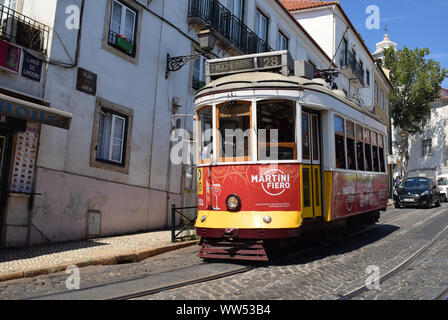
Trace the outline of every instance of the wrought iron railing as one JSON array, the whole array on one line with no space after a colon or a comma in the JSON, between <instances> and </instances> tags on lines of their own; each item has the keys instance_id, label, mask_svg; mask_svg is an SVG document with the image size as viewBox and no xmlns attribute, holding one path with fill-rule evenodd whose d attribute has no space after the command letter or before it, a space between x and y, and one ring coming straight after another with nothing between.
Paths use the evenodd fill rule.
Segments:
<instances>
[{"instance_id":1,"label":"wrought iron railing","mask_svg":"<svg viewBox=\"0 0 448 320\"><path fill-rule=\"evenodd\" d=\"M130 41L123 36L123 35L115 33L114 31L110 30L108 40L108 44L117 49L125 53L134 58L135 58L136 52L136 45L135 41Z\"/></svg>"},{"instance_id":2,"label":"wrought iron railing","mask_svg":"<svg viewBox=\"0 0 448 320\"><path fill-rule=\"evenodd\" d=\"M364 74L365 72L361 65L356 59L356 58L352 52L348 50L344 50L346 51L342 51L342 67L349 67L359 80L363 87L365 83L364 78Z\"/></svg>"},{"instance_id":3,"label":"wrought iron railing","mask_svg":"<svg viewBox=\"0 0 448 320\"><path fill-rule=\"evenodd\" d=\"M47 51L50 27L15 11L3 5L0 5L0 38L12 43L22 46L29 49L41 52L46 55Z\"/></svg>"},{"instance_id":4,"label":"wrought iron railing","mask_svg":"<svg viewBox=\"0 0 448 320\"><path fill-rule=\"evenodd\" d=\"M273 50L266 41L257 36L257 34L250 29L238 18L229 10L216 0L189 0L189 5L188 18L190 22L195 21L209 26L224 37L231 43L239 49L245 54L249 54L274 51Z\"/></svg>"},{"instance_id":5,"label":"wrought iron railing","mask_svg":"<svg viewBox=\"0 0 448 320\"><path fill-rule=\"evenodd\" d=\"M177 240L196 239L197 237L195 233L195 224L197 216L197 206L189 207L176 207L175 204L171 204L171 240L173 243ZM181 215L181 220L179 225L176 229L176 215Z\"/></svg>"}]
</instances>

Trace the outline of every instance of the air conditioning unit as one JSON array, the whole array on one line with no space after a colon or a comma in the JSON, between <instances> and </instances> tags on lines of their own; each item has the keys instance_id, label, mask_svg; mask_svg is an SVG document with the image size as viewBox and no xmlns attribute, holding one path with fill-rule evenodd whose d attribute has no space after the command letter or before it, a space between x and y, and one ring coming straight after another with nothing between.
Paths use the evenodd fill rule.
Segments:
<instances>
[{"instance_id":1,"label":"air conditioning unit","mask_svg":"<svg viewBox=\"0 0 448 320\"><path fill-rule=\"evenodd\" d=\"M9 41L18 45L37 51L42 51L44 48L44 34L42 30L21 19L14 17L10 16L3 20L1 24L1 28L2 36Z\"/></svg>"},{"instance_id":2,"label":"air conditioning unit","mask_svg":"<svg viewBox=\"0 0 448 320\"><path fill-rule=\"evenodd\" d=\"M299 77L303 77L309 79L313 79L314 77L314 66L309 63L309 62L303 60L299 60L294 62L294 70L295 76Z\"/></svg>"}]
</instances>

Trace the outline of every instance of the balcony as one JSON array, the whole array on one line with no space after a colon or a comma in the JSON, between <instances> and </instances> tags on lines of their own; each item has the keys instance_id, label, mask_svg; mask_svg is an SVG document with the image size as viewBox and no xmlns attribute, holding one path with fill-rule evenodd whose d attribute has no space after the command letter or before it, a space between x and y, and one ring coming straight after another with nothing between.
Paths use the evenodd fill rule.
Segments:
<instances>
[{"instance_id":1,"label":"balcony","mask_svg":"<svg viewBox=\"0 0 448 320\"><path fill-rule=\"evenodd\" d=\"M265 41L260 38L239 19L235 16L217 0L189 0L188 22L198 24L202 26L208 26L221 36L223 38L239 50L243 54L250 54L274 51Z\"/></svg>"},{"instance_id":2,"label":"balcony","mask_svg":"<svg viewBox=\"0 0 448 320\"><path fill-rule=\"evenodd\" d=\"M47 52L49 33L50 28L48 26L8 8L7 6L0 5L0 38L7 41L41 53L46 54Z\"/></svg>"},{"instance_id":3,"label":"balcony","mask_svg":"<svg viewBox=\"0 0 448 320\"><path fill-rule=\"evenodd\" d=\"M343 70L348 70L348 74L349 78L352 78L357 81L358 84L363 87L365 86L364 75L365 72L361 65L356 59L356 58L351 51L342 51L341 54L341 66Z\"/></svg>"}]
</instances>

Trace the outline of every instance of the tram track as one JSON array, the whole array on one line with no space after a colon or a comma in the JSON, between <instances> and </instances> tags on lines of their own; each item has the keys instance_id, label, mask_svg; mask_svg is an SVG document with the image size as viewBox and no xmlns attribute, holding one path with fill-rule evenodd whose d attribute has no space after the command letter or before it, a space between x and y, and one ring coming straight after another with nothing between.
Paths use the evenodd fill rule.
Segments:
<instances>
[{"instance_id":1,"label":"tram track","mask_svg":"<svg viewBox=\"0 0 448 320\"><path fill-rule=\"evenodd\" d=\"M271 264L298 258L319 249L324 249L338 244L345 240L339 240L335 242L326 243L313 247L308 248L288 255L279 257L274 260L240 268L231 271L192 280L177 283L177 284L161 287L154 289L139 292L112 298L111 300L130 300L144 297L171 290L216 280L251 271L261 267L267 266ZM353 237L367 232L385 225L390 222L398 219L410 213L405 211L404 213L387 219L386 220L374 225L368 226L354 232L347 234L348 237Z\"/></svg>"},{"instance_id":2,"label":"tram track","mask_svg":"<svg viewBox=\"0 0 448 320\"><path fill-rule=\"evenodd\" d=\"M323 242L316 246L309 247L284 256L280 256L268 262L260 262L249 266L245 266L224 272L220 272L197 278L148 289L139 291L132 293L108 297L105 300L130 300L152 295L175 289L186 287L229 277L240 274L246 273L255 269L268 266L277 263L284 263L290 260L305 258L310 254L319 250L330 248L333 246L338 245L347 240L347 236L351 238L381 227L391 222L416 212L414 211L406 211L399 213L394 209L389 213L395 215L377 224L368 226L344 235L344 237L335 241ZM133 279L128 279L121 281L85 288L82 291L96 290L100 287L106 288L111 285L124 284L129 282L146 280L159 274L152 274L154 275L140 277ZM43 296L30 298L33 299L47 299L56 298L67 293L65 292L51 294ZM210 263L199 263L182 269L200 268L202 266L210 265ZM174 270L180 272L182 268Z\"/></svg>"},{"instance_id":3,"label":"tram track","mask_svg":"<svg viewBox=\"0 0 448 320\"><path fill-rule=\"evenodd\" d=\"M448 288L444 290L440 295L435 298L435 300L441 300L448 301Z\"/></svg>"},{"instance_id":4,"label":"tram track","mask_svg":"<svg viewBox=\"0 0 448 320\"><path fill-rule=\"evenodd\" d=\"M424 253L439 239L444 235L447 230L448 232L448 226L444 226L446 227L441 231L423 246L419 249L397 266L382 276L373 280L377 283L382 284L388 279L396 275L403 270L408 266L415 261ZM350 300L361 295L365 292L369 290L368 283L340 297L338 300ZM448 290L441 295L445 298L444 300L448 299Z\"/></svg>"}]
</instances>

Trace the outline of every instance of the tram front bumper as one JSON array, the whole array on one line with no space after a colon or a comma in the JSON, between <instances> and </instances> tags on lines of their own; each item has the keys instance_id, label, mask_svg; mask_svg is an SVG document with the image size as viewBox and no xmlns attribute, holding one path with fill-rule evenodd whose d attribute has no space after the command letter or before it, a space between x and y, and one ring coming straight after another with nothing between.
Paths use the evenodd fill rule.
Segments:
<instances>
[{"instance_id":1,"label":"tram front bumper","mask_svg":"<svg viewBox=\"0 0 448 320\"><path fill-rule=\"evenodd\" d=\"M207 238L248 238L252 239L265 238L279 238L296 236L302 223L301 211L268 211L264 212L258 211L241 211L236 213L225 211L199 211L195 227L199 236ZM266 219L267 216L271 219Z\"/></svg>"}]
</instances>

